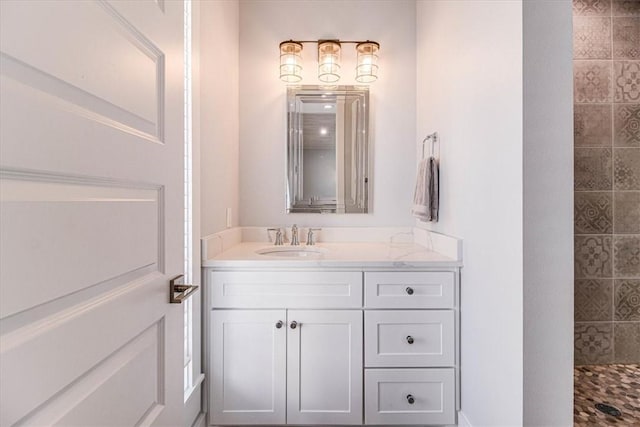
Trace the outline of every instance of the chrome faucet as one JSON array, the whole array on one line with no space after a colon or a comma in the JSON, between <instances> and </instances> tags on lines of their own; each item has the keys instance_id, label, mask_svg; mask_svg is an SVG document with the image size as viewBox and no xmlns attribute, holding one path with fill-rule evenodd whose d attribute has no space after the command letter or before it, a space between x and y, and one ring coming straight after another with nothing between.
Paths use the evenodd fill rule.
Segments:
<instances>
[{"instance_id":1,"label":"chrome faucet","mask_svg":"<svg viewBox=\"0 0 640 427\"><path fill-rule=\"evenodd\" d=\"M296 224L294 224L291 231L291 245L294 246L298 246L300 243L299 244L298 228Z\"/></svg>"},{"instance_id":2,"label":"chrome faucet","mask_svg":"<svg viewBox=\"0 0 640 427\"><path fill-rule=\"evenodd\" d=\"M309 228L308 231L306 244L307 246L314 245L315 245L316 242L315 239L314 231L321 231L321 228Z\"/></svg>"},{"instance_id":3,"label":"chrome faucet","mask_svg":"<svg viewBox=\"0 0 640 427\"><path fill-rule=\"evenodd\" d=\"M283 237L283 233L281 228L269 228L268 231L275 231L275 238L274 245L279 246L284 244Z\"/></svg>"}]
</instances>

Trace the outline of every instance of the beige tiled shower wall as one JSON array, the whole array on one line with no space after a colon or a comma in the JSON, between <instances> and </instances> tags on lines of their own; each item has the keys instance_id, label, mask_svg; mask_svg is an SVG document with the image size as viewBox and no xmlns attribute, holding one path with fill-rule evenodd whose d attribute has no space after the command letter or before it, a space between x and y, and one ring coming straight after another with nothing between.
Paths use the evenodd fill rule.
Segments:
<instances>
[{"instance_id":1,"label":"beige tiled shower wall","mask_svg":"<svg viewBox=\"0 0 640 427\"><path fill-rule=\"evenodd\" d=\"M626 363L640 362L640 0L574 0L574 167L575 289L575 364Z\"/></svg>"}]
</instances>

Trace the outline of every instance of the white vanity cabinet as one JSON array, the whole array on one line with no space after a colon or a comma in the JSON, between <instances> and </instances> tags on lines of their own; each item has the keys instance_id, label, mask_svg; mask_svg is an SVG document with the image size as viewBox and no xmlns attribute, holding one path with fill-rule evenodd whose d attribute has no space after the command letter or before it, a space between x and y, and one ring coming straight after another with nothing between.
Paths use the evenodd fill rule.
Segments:
<instances>
[{"instance_id":1,"label":"white vanity cabinet","mask_svg":"<svg viewBox=\"0 0 640 427\"><path fill-rule=\"evenodd\" d=\"M205 272L205 293L210 310L207 332L209 395L208 425L244 425L255 424L284 425L454 425L456 420L458 371L458 268L445 271L368 271L364 269L339 271L309 270L265 271L206 268Z\"/></svg>"},{"instance_id":2,"label":"white vanity cabinet","mask_svg":"<svg viewBox=\"0 0 640 427\"><path fill-rule=\"evenodd\" d=\"M268 424L321 424L361 425L363 401L363 345L362 272L226 272L208 271L206 280L212 309L210 320L210 396L209 419L211 425Z\"/></svg>"}]
</instances>

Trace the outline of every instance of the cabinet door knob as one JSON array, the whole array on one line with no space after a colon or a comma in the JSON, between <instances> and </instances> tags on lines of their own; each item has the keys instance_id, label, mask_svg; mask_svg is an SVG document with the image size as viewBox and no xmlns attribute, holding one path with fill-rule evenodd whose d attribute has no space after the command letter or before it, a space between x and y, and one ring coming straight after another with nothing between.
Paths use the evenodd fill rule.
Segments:
<instances>
[{"instance_id":1,"label":"cabinet door knob","mask_svg":"<svg viewBox=\"0 0 640 427\"><path fill-rule=\"evenodd\" d=\"M405 290L408 295L413 295L414 293L414 289L410 287L407 287Z\"/></svg>"},{"instance_id":2,"label":"cabinet door knob","mask_svg":"<svg viewBox=\"0 0 640 427\"><path fill-rule=\"evenodd\" d=\"M408 344L413 344L414 342L414 338L412 336L408 336L407 335L406 340Z\"/></svg>"},{"instance_id":3,"label":"cabinet door knob","mask_svg":"<svg viewBox=\"0 0 640 427\"><path fill-rule=\"evenodd\" d=\"M415 398L410 394L406 396L406 398L408 403L413 405L415 402Z\"/></svg>"},{"instance_id":4,"label":"cabinet door knob","mask_svg":"<svg viewBox=\"0 0 640 427\"><path fill-rule=\"evenodd\" d=\"M298 325L299 324L295 321L292 321L290 325L291 330L292 329L296 329L296 328Z\"/></svg>"},{"instance_id":5,"label":"cabinet door knob","mask_svg":"<svg viewBox=\"0 0 640 427\"><path fill-rule=\"evenodd\" d=\"M282 327L283 325L283 321L279 320L276 324L277 325L275 325L277 329L283 328Z\"/></svg>"}]
</instances>

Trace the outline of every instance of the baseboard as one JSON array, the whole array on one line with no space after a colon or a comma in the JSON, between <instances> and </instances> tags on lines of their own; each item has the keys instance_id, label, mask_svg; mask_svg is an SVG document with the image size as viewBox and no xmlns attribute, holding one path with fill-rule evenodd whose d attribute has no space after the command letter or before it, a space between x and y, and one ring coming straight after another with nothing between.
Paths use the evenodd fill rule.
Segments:
<instances>
[{"instance_id":1,"label":"baseboard","mask_svg":"<svg viewBox=\"0 0 640 427\"><path fill-rule=\"evenodd\" d=\"M466 416L462 411L459 411L458 414L458 427L473 427L471 423Z\"/></svg>"}]
</instances>

